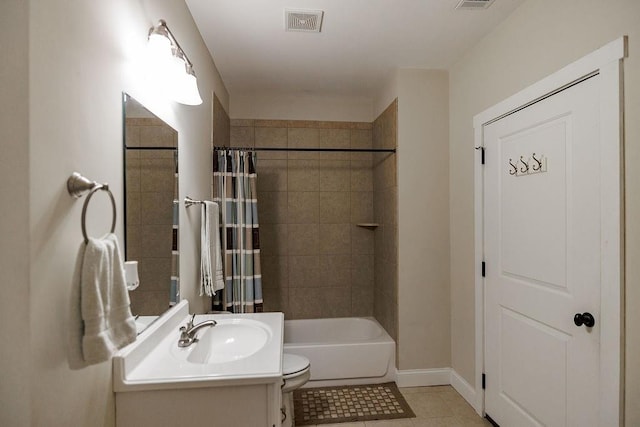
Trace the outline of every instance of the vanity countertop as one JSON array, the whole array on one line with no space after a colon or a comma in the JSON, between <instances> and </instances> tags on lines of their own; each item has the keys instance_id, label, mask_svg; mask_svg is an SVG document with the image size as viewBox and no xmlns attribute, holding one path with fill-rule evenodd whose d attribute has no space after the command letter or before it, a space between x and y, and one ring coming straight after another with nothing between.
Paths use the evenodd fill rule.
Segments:
<instances>
[{"instance_id":1,"label":"vanity countertop","mask_svg":"<svg viewBox=\"0 0 640 427\"><path fill-rule=\"evenodd\" d=\"M179 328L187 323L190 318L187 301L182 301L162 316L139 335L136 341L118 352L113 359L113 387L115 392L185 388L213 387L235 385L264 384L280 381L282 374L283 333L284 313L211 314L199 315L194 319L196 324L206 320L216 320L218 325L197 331L200 341L185 348L178 348ZM215 349L221 350L234 344L234 331L239 330L238 325L248 325L247 329L255 330L262 342L261 347L249 354L245 354L240 357L218 357ZM212 342L211 337L216 338L214 351L206 347ZM255 336L251 336L250 345L254 344Z\"/></svg>"}]
</instances>

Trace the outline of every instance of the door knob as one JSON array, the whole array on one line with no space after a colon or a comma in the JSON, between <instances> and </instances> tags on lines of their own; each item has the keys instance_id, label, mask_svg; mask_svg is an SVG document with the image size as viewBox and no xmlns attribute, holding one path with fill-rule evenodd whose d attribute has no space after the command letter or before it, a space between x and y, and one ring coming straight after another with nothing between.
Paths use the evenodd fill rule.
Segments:
<instances>
[{"instance_id":1,"label":"door knob","mask_svg":"<svg viewBox=\"0 0 640 427\"><path fill-rule=\"evenodd\" d=\"M587 327L593 327L595 324L595 319L591 313L587 312L581 314L579 313L575 314L574 318L574 322L576 326L582 326L583 324Z\"/></svg>"}]
</instances>

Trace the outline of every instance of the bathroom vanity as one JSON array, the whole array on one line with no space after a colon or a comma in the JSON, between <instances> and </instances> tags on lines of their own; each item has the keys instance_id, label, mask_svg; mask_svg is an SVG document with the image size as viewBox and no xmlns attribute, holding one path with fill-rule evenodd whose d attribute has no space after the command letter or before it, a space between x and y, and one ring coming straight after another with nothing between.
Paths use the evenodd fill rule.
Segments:
<instances>
[{"instance_id":1,"label":"bathroom vanity","mask_svg":"<svg viewBox=\"0 0 640 427\"><path fill-rule=\"evenodd\" d=\"M118 427L207 425L231 427L257 426L280 427L283 335L283 313L275 313L198 315L194 320L194 324L215 319L216 325L200 329L197 333L198 341L185 347L179 347L180 327L186 325L190 319L187 301L182 301L162 316L144 331L135 342L121 350L113 359L113 387L116 394L116 423Z\"/></svg>"}]
</instances>

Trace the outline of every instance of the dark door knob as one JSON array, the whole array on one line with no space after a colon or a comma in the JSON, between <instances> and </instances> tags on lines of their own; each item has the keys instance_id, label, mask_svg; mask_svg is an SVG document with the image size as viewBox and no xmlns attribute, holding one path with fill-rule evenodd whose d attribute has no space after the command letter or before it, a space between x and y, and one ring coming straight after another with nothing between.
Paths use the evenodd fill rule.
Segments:
<instances>
[{"instance_id":1,"label":"dark door knob","mask_svg":"<svg viewBox=\"0 0 640 427\"><path fill-rule=\"evenodd\" d=\"M587 327L593 327L595 324L595 319L591 313L587 312L581 314L579 313L575 314L574 318L574 322L576 326L582 326L583 324Z\"/></svg>"}]
</instances>

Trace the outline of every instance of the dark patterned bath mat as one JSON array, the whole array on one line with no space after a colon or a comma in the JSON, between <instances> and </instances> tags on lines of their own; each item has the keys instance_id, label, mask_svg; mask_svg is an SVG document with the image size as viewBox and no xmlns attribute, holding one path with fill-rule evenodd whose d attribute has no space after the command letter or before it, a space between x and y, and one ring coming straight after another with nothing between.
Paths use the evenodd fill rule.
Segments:
<instances>
[{"instance_id":1,"label":"dark patterned bath mat","mask_svg":"<svg viewBox=\"0 0 640 427\"><path fill-rule=\"evenodd\" d=\"M299 389L294 392L295 424L300 426L333 423L404 418L416 417L394 382L379 384Z\"/></svg>"}]
</instances>

